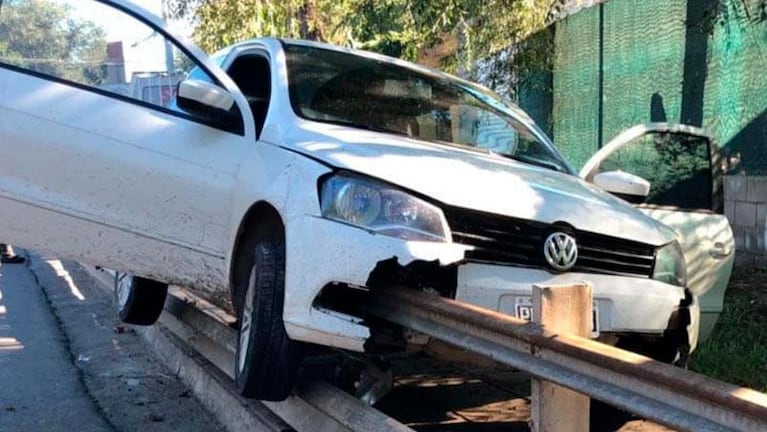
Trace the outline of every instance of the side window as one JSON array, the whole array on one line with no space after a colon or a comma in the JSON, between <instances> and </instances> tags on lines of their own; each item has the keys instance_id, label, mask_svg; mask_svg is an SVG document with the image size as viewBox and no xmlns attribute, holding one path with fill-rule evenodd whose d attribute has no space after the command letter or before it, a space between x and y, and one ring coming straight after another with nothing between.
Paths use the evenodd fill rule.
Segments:
<instances>
[{"instance_id":1,"label":"side window","mask_svg":"<svg viewBox=\"0 0 767 432\"><path fill-rule=\"evenodd\" d=\"M216 84L216 83L211 76L198 66L194 66L189 70L186 78L201 81L207 82L212 84ZM210 56L210 60L219 67L223 67L223 63L226 59L228 51L227 51L214 54Z\"/></svg>"},{"instance_id":2,"label":"side window","mask_svg":"<svg viewBox=\"0 0 767 432\"><path fill-rule=\"evenodd\" d=\"M123 11L96 1L70 0L4 0L0 4L0 63L30 71L56 80L70 83L92 90L142 102L174 111L180 111L175 102L177 85L193 68L199 79L214 81L169 40L145 23Z\"/></svg>"},{"instance_id":3,"label":"side window","mask_svg":"<svg viewBox=\"0 0 767 432\"><path fill-rule=\"evenodd\" d=\"M244 54L237 58L229 68L227 72L237 86L246 98L249 104L254 120L257 136L260 136L266 117L268 111L271 91L271 80L270 65L267 58L259 54Z\"/></svg>"},{"instance_id":4,"label":"side window","mask_svg":"<svg viewBox=\"0 0 767 432\"><path fill-rule=\"evenodd\" d=\"M714 210L713 197L713 175L711 163L711 142L707 137L678 133L657 132L644 135L624 145L602 161L597 172L621 170L641 177L651 183L650 193L645 202L652 205L673 206L686 209L703 210Z\"/></svg>"}]
</instances>

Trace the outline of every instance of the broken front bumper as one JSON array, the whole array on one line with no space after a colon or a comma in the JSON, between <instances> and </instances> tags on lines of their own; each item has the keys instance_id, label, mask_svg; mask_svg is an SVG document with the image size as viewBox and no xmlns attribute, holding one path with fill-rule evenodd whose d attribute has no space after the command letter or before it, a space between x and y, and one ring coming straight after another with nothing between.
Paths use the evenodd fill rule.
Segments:
<instances>
[{"instance_id":1,"label":"broken front bumper","mask_svg":"<svg viewBox=\"0 0 767 432\"><path fill-rule=\"evenodd\" d=\"M315 300L325 286L336 284L363 287L367 284L371 274L380 262L394 259L403 266L416 261L432 262L436 261L441 265L449 265L463 259L466 247L457 244L428 242L411 242L375 234L353 226L313 216L302 216L288 220L286 226L286 264L284 320L287 332L292 339L363 352L363 345L370 334L369 329L356 318L316 307Z\"/></svg>"},{"instance_id":2,"label":"broken front bumper","mask_svg":"<svg viewBox=\"0 0 767 432\"><path fill-rule=\"evenodd\" d=\"M445 268L453 268L450 292L456 299L512 315L521 298L530 297L533 284L562 284L585 281L592 282L594 299L597 304L600 332L605 333L634 333L660 336L668 329L681 308L689 309L689 340L691 348L696 345L699 314L695 300L689 301L683 288L648 279L597 274L575 273L554 274L541 269L471 263L463 262L467 246L452 243L410 242L374 234L358 228L313 216L302 216L288 221L287 237L286 299L284 313L286 329L292 339L362 352L370 331L358 318L317 306L316 300L323 288L335 284L357 287L366 287L375 271L378 281L391 277L392 283L399 283L418 267L419 274L413 280L424 281L418 287L428 287L428 268L436 274ZM440 276L441 292L445 293L445 276L443 272Z\"/></svg>"}]
</instances>

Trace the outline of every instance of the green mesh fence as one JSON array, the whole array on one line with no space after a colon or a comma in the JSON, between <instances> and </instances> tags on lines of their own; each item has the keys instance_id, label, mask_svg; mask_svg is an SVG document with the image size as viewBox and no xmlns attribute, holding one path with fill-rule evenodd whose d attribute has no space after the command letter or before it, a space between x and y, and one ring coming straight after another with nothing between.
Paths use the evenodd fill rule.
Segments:
<instances>
[{"instance_id":1,"label":"green mesh fence","mask_svg":"<svg viewBox=\"0 0 767 432\"><path fill-rule=\"evenodd\" d=\"M708 49L707 75L704 102L704 126L714 134L722 145L731 170L743 172L749 175L767 175L767 17L765 13L765 2L758 0L731 0L726 3L724 24L716 27Z\"/></svg>"},{"instance_id":2,"label":"green mesh fence","mask_svg":"<svg viewBox=\"0 0 767 432\"><path fill-rule=\"evenodd\" d=\"M680 120L681 94L683 83L683 61L685 50L683 38L685 31L685 0L680 0L646 1L619 1L609 2L604 5L603 92L603 145L629 126L654 120Z\"/></svg>"},{"instance_id":3,"label":"green mesh fence","mask_svg":"<svg viewBox=\"0 0 767 432\"><path fill-rule=\"evenodd\" d=\"M603 5L589 8L558 22L554 30L554 52L551 64L551 92L516 90L520 105L535 112L535 119L549 123L542 125L551 132L557 145L576 168L580 168L597 149L623 130L636 124L654 121L681 122L703 127L716 137L730 172L740 172L750 175L767 175L767 0L610 0ZM550 117L540 111L551 107Z\"/></svg>"},{"instance_id":4,"label":"green mesh fence","mask_svg":"<svg viewBox=\"0 0 767 432\"><path fill-rule=\"evenodd\" d=\"M598 116L599 84L599 14L592 13L592 8L561 21L555 28L555 55L553 69L553 103L552 126L554 140L565 156L576 168L580 168L598 148L599 125Z\"/></svg>"}]
</instances>

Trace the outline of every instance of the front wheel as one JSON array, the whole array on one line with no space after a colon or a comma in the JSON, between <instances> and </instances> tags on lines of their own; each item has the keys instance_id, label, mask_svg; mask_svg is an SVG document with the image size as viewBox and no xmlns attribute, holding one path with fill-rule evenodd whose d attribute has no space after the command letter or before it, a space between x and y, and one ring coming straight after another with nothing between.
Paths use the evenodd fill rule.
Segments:
<instances>
[{"instance_id":1,"label":"front wheel","mask_svg":"<svg viewBox=\"0 0 767 432\"><path fill-rule=\"evenodd\" d=\"M687 368L690 356L690 347L682 337L672 337L668 336L650 341L634 338L619 342L616 347L631 351L651 358L654 360L683 368Z\"/></svg>"},{"instance_id":2,"label":"front wheel","mask_svg":"<svg viewBox=\"0 0 767 432\"><path fill-rule=\"evenodd\" d=\"M244 298L241 307L239 331L235 369L235 380L240 394L246 397L264 400L279 401L286 399L293 390L302 356L300 344L289 339L283 321L285 257L284 235L280 229L261 229L256 235L254 257Z\"/></svg>"},{"instance_id":3,"label":"front wheel","mask_svg":"<svg viewBox=\"0 0 767 432\"><path fill-rule=\"evenodd\" d=\"M116 272L115 277L115 301L119 316L123 322L136 325L148 326L153 324L157 321L163 310L168 288L166 284L120 272Z\"/></svg>"}]
</instances>

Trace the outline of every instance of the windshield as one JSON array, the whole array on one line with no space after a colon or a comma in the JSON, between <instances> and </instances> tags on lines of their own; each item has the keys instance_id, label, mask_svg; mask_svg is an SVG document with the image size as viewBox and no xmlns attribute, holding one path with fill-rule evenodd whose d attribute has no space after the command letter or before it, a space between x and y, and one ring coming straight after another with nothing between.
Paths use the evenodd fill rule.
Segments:
<instances>
[{"instance_id":1,"label":"windshield","mask_svg":"<svg viewBox=\"0 0 767 432\"><path fill-rule=\"evenodd\" d=\"M294 110L303 118L384 132L399 134L444 145L461 146L496 154L524 162L568 173L574 173L553 146L536 137L534 133L512 115L512 109L503 103L499 97L481 88L441 74L426 72L370 58L336 51L300 45L287 44L286 49L290 97Z\"/></svg>"}]
</instances>

